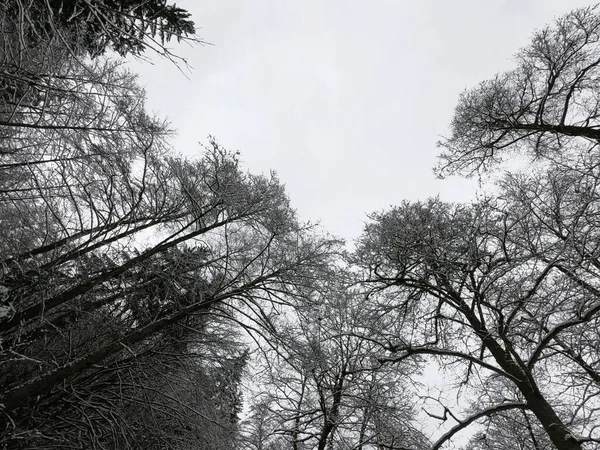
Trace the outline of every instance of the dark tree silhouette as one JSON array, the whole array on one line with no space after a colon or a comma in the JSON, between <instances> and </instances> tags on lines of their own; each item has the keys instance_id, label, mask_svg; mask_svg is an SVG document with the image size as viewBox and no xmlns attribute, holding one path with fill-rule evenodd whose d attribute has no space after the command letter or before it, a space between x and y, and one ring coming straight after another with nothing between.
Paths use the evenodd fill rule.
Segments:
<instances>
[{"instance_id":1,"label":"dark tree silhouette","mask_svg":"<svg viewBox=\"0 0 600 450\"><path fill-rule=\"evenodd\" d=\"M560 154L571 154L574 149L597 152L600 139L600 106L598 94L598 77L600 73L600 5L574 11L560 18L553 24L535 32L531 43L517 54L517 67L464 92L460 97L451 126L451 136L441 142L442 151L438 168L440 175L458 172L467 173L486 168L505 157L519 153L532 157L553 157Z\"/></svg>"},{"instance_id":2,"label":"dark tree silhouette","mask_svg":"<svg viewBox=\"0 0 600 450\"><path fill-rule=\"evenodd\" d=\"M96 57L103 54L109 49L123 56L130 54L138 56L150 49L166 56L172 55L166 47L167 43L173 39L199 42L195 36L196 31L189 12L164 0L98 0L94 1L74 0L8 0L0 9L4 22L12 22L10 31L17 34L19 39L14 41L26 46L36 45L56 38L72 52Z\"/></svg>"}]
</instances>

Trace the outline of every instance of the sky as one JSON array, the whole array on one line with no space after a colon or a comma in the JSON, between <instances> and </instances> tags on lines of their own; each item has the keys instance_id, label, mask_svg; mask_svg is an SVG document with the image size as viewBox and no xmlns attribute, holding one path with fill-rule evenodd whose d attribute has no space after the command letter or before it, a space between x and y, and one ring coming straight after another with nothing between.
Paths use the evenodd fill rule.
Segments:
<instances>
[{"instance_id":1,"label":"sky","mask_svg":"<svg viewBox=\"0 0 600 450\"><path fill-rule=\"evenodd\" d=\"M191 12L201 38L211 44L193 47L171 43L174 52L185 58L193 69L185 75L170 62L154 57L152 63L131 63L147 91L149 109L169 119L178 133L173 143L176 151L189 155L198 154L210 134L225 148L240 152L244 167L257 174L276 170L302 220L320 222L325 230L351 241L359 236L369 213L383 210L404 200L421 200L438 195L445 201L469 201L477 190L477 181L458 178L437 180L432 171L438 151L435 144L446 134L460 92L513 66L513 54L528 43L532 32L571 10L591 3L577 0L448 0L304 1L227 0L211 1L189 0L176 3Z\"/></svg>"}]
</instances>

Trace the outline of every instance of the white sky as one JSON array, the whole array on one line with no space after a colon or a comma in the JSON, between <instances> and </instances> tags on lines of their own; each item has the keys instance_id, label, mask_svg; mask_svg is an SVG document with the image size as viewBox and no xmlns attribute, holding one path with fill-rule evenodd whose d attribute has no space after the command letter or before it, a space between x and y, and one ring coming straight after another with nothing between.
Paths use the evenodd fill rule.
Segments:
<instances>
[{"instance_id":1,"label":"white sky","mask_svg":"<svg viewBox=\"0 0 600 450\"><path fill-rule=\"evenodd\" d=\"M240 150L243 164L254 173L277 171L302 219L321 222L325 230L350 240L359 236L368 212L382 210L405 199L416 200L439 194L446 201L468 200L473 194L475 183L460 179L436 180L432 172L437 153L436 142L447 130L460 91L513 66L512 55L528 42L531 32L560 15L590 2L573 0L475 0L333 1L190 0L176 2L192 13L201 37L214 45L191 48L181 45L174 51L186 58L194 69L188 80L172 65L153 56L154 64L132 64L147 89L149 109L169 118L179 134L174 144L178 152L193 154L210 133L228 150Z\"/></svg>"}]
</instances>

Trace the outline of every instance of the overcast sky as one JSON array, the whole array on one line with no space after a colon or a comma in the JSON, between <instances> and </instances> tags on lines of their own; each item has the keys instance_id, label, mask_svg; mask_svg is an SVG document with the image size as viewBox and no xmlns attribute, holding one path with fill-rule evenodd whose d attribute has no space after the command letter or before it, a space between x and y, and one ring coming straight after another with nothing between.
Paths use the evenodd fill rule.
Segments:
<instances>
[{"instance_id":1,"label":"overcast sky","mask_svg":"<svg viewBox=\"0 0 600 450\"><path fill-rule=\"evenodd\" d=\"M404 199L415 200L437 195L448 201L467 201L473 194L476 183L458 179L436 180L432 172L437 152L436 143L446 132L460 91L513 66L512 55L528 42L533 30L576 7L585 6L590 2L573 0L518 0L308 1L189 0L176 2L191 12L201 37L213 45L191 48L183 45L175 48L175 52L187 58L193 70L188 79L166 61L133 65L147 89L149 109L168 117L178 132L174 148L187 155L199 151L198 141L206 142L206 135L214 135L225 148L240 151L245 168L260 173L276 170L301 218L320 222L327 231L351 240L359 236L367 214L399 203Z\"/></svg>"}]
</instances>

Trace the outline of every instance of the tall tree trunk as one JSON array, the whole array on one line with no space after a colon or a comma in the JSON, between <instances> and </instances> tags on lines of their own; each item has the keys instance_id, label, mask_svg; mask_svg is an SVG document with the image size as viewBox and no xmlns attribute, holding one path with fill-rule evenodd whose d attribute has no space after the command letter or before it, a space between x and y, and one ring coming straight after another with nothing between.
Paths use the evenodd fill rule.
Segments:
<instances>
[{"instance_id":1,"label":"tall tree trunk","mask_svg":"<svg viewBox=\"0 0 600 450\"><path fill-rule=\"evenodd\" d=\"M525 131L533 131L554 133L564 135L576 137L583 137L594 140L600 141L600 130L595 128L571 125L562 125L540 124L526 124L520 123L512 126L513 129Z\"/></svg>"},{"instance_id":2,"label":"tall tree trunk","mask_svg":"<svg viewBox=\"0 0 600 450\"><path fill-rule=\"evenodd\" d=\"M536 385L527 382L517 384L520 390L525 398L530 409L535 415L539 421L555 446L559 450L582 450L581 445L571 433L569 429L558 416L552 407L547 401L539 390Z\"/></svg>"},{"instance_id":3,"label":"tall tree trunk","mask_svg":"<svg viewBox=\"0 0 600 450\"><path fill-rule=\"evenodd\" d=\"M307 381L305 377L302 378L302 383L300 395L298 402L297 409L298 413L294 420L294 428L292 434L292 446L293 450L299 450L298 443L300 424L300 415L301 407L303 400Z\"/></svg>"},{"instance_id":4,"label":"tall tree trunk","mask_svg":"<svg viewBox=\"0 0 600 450\"><path fill-rule=\"evenodd\" d=\"M342 392L346 374L347 375L345 365L341 370L339 378L334 386L333 399L333 403L328 414L325 415L325 421L318 443L318 450L325 450L327 446L328 440L332 432L334 431L338 424L339 409L341 405Z\"/></svg>"},{"instance_id":5,"label":"tall tree trunk","mask_svg":"<svg viewBox=\"0 0 600 450\"><path fill-rule=\"evenodd\" d=\"M557 450L582 450L581 444L573 436L569 429L559 417L540 391L535 382L531 372L524 364L519 364L494 338L475 314L461 298L455 297L457 304L483 343L503 370L515 379L515 383L525 399L531 411L535 415L553 443Z\"/></svg>"}]
</instances>

